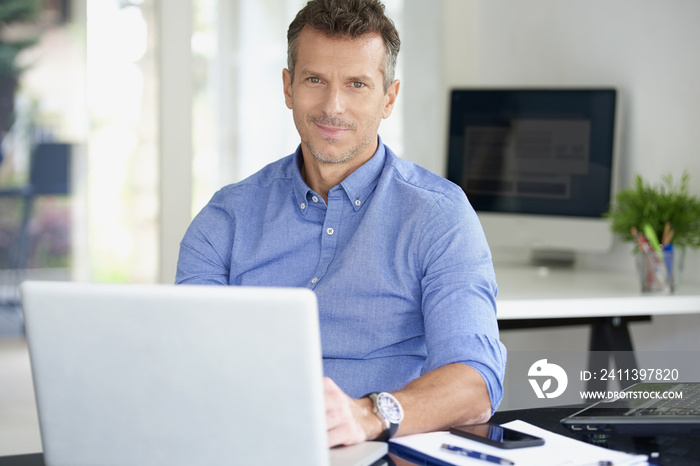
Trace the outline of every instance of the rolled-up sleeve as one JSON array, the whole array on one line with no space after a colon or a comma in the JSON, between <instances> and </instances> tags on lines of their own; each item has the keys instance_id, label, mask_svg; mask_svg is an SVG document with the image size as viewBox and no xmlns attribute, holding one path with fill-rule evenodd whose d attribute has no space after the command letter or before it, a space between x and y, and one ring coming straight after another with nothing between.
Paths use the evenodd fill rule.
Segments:
<instances>
[{"instance_id":1,"label":"rolled-up sleeve","mask_svg":"<svg viewBox=\"0 0 700 466\"><path fill-rule=\"evenodd\" d=\"M423 371L425 373L451 363L464 363L476 369L486 382L493 412L503 399L503 385L506 361L506 349L500 341L496 315L496 299L497 288L490 250L476 214L462 193L449 197L441 197L429 212L421 232L420 247L420 262L422 269L423 311L427 356Z\"/></svg>"},{"instance_id":2,"label":"rolled-up sleeve","mask_svg":"<svg viewBox=\"0 0 700 466\"><path fill-rule=\"evenodd\" d=\"M225 206L225 197L223 192L219 191L194 219L185 234L180 246L176 277L176 284L229 285L231 255L231 246L234 240L235 226L235 221Z\"/></svg>"}]
</instances>

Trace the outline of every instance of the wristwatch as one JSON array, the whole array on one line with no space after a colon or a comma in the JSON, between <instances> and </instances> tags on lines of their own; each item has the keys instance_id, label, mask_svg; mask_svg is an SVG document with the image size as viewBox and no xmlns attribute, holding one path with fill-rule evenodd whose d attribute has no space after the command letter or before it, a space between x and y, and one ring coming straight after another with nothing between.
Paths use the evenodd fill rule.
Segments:
<instances>
[{"instance_id":1,"label":"wristwatch","mask_svg":"<svg viewBox=\"0 0 700 466\"><path fill-rule=\"evenodd\" d=\"M380 419L385 426L385 431L376 439L382 441L388 441L397 431L404 416L403 409L398 400L392 394L385 392L379 393L372 393L368 395L374 404L374 412Z\"/></svg>"}]
</instances>

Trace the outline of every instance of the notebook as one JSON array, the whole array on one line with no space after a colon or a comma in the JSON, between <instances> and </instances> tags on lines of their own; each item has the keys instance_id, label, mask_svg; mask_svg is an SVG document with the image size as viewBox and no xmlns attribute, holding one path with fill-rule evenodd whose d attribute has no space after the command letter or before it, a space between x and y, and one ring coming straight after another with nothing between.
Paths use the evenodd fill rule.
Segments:
<instances>
[{"instance_id":1,"label":"notebook","mask_svg":"<svg viewBox=\"0 0 700 466\"><path fill-rule=\"evenodd\" d=\"M625 390L616 397L600 401L562 420L562 424L574 432L600 433L611 432L639 436L671 435L678 434L700 434L700 383L657 383L645 382L633 385Z\"/></svg>"},{"instance_id":2,"label":"notebook","mask_svg":"<svg viewBox=\"0 0 700 466\"><path fill-rule=\"evenodd\" d=\"M322 366L316 297L307 289L156 285L119 285L47 282L24 282L22 288L27 337L36 394L44 457L46 465L184 465L201 464L320 465L337 464L368 465L385 455L387 444L377 443L356 446L345 452L328 451L322 385Z\"/></svg>"}]
</instances>

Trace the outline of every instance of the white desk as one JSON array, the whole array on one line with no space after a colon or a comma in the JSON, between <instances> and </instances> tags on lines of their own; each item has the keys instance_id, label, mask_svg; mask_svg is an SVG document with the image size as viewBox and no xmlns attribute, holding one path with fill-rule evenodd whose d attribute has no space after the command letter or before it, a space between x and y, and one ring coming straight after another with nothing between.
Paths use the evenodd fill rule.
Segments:
<instances>
[{"instance_id":1,"label":"white desk","mask_svg":"<svg viewBox=\"0 0 700 466\"><path fill-rule=\"evenodd\" d=\"M549 273L542 273L537 267L522 265L500 266L496 264L496 270L499 293L497 300L498 320L533 319L561 319L583 317L616 317L669 314L687 314L700 313L700 283L694 283L682 280L679 289L672 295L642 294L635 270L628 273L572 269L549 269Z\"/></svg>"},{"instance_id":2,"label":"white desk","mask_svg":"<svg viewBox=\"0 0 700 466\"><path fill-rule=\"evenodd\" d=\"M682 280L678 290L671 295L651 294L642 294L635 270L627 273L577 269L544 269L526 265L496 265L496 272L499 289L497 303L499 326L501 330L577 325L588 325L592 327L589 349L589 369L593 371L608 366L609 357L613 357L618 368L636 368L637 364L627 323L631 321L650 320L651 316L700 313L700 283ZM591 381L587 387L591 390L605 389L605 382Z\"/></svg>"}]
</instances>

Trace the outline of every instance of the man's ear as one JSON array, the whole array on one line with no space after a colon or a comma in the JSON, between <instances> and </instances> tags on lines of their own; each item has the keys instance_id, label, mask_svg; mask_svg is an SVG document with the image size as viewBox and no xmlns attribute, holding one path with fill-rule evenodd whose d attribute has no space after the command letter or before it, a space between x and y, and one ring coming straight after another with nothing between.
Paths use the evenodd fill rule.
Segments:
<instances>
[{"instance_id":1,"label":"man's ear","mask_svg":"<svg viewBox=\"0 0 700 466\"><path fill-rule=\"evenodd\" d=\"M390 85L385 94L385 103L384 110L382 116L384 119L388 118L391 114L399 92L400 84L400 80L394 80Z\"/></svg>"},{"instance_id":2,"label":"man's ear","mask_svg":"<svg viewBox=\"0 0 700 466\"><path fill-rule=\"evenodd\" d=\"M283 91L284 93L286 106L290 109L292 109L292 81L291 74L289 70L285 68L283 71Z\"/></svg>"}]
</instances>

